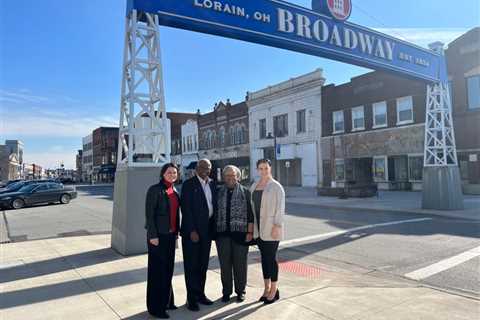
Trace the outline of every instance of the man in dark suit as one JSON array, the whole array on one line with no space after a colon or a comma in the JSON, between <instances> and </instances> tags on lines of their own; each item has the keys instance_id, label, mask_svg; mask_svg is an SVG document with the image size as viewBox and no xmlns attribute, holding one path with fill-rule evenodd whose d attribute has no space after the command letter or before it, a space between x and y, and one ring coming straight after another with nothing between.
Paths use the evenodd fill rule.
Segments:
<instances>
[{"instance_id":1,"label":"man in dark suit","mask_svg":"<svg viewBox=\"0 0 480 320\"><path fill-rule=\"evenodd\" d=\"M216 208L216 183L209 178L212 167L210 161L206 159L198 160L195 176L185 181L182 187L181 198L182 222L181 226L182 246L183 251L185 279L187 290L187 306L190 311L199 311L199 304L210 305L214 303L205 296L205 285L210 255L211 243L214 233L214 215Z\"/></svg>"}]
</instances>

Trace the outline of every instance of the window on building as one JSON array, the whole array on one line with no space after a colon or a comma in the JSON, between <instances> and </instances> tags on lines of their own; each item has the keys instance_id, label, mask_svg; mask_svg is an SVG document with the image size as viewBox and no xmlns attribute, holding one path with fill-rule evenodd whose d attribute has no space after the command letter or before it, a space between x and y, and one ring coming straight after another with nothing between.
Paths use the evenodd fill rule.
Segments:
<instances>
[{"instance_id":1,"label":"window on building","mask_svg":"<svg viewBox=\"0 0 480 320\"><path fill-rule=\"evenodd\" d=\"M387 169L387 161L385 156L381 156L383 157L374 157L373 162L373 170L374 180L377 181L386 181L387 179L387 173L386 175Z\"/></svg>"},{"instance_id":2,"label":"window on building","mask_svg":"<svg viewBox=\"0 0 480 320\"><path fill-rule=\"evenodd\" d=\"M423 177L423 167L424 161L423 156L418 155L420 156L409 156L408 162L409 172L409 181L422 181Z\"/></svg>"},{"instance_id":3,"label":"window on building","mask_svg":"<svg viewBox=\"0 0 480 320\"><path fill-rule=\"evenodd\" d=\"M273 118L274 122L274 133L276 137L284 137L288 136L288 114L284 114L282 115L276 116Z\"/></svg>"},{"instance_id":4,"label":"window on building","mask_svg":"<svg viewBox=\"0 0 480 320\"><path fill-rule=\"evenodd\" d=\"M461 178L462 180L469 181L469 174L468 165L469 163L467 159L459 159L459 166Z\"/></svg>"},{"instance_id":5,"label":"window on building","mask_svg":"<svg viewBox=\"0 0 480 320\"><path fill-rule=\"evenodd\" d=\"M452 81L448 81L448 87L450 99L450 103L452 108L453 108L453 85Z\"/></svg>"},{"instance_id":6,"label":"window on building","mask_svg":"<svg viewBox=\"0 0 480 320\"><path fill-rule=\"evenodd\" d=\"M210 149L211 147L211 133L209 130L207 133L206 148L206 149Z\"/></svg>"},{"instance_id":7,"label":"window on building","mask_svg":"<svg viewBox=\"0 0 480 320\"><path fill-rule=\"evenodd\" d=\"M242 144L243 142L243 131L241 126L237 126L235 132L236 130L236 140L237 144Z\"/></svg>"},{"instance_id":8,"label":"window on building","mask_svg":"<svg viewBox=\"0 0 480 320\"><path fill-rule=\"evenodd\" d=\"M225 128L223 127L221 127L219 133L219 143L221 147L225 146Z\"/></svg>"},{"instance_id":9,"label":"window on building","mask_svg":"<svg viewBox=\"0 0 480 320\"><path fill-rule=\"evenodd\" d=\"M365 128L364 109L363 105L358 107L352 108L352 129L353 131L360 130L364 130Z\"/></svg>"},{"instance_id":10,"label":"window on building","mask_svg":"<svg viewBox=\"0 0 480 320\"><path fill-rule=\"evenodd\" d=\"M259 122L259 138L261 139L265 139L267 136L266 119L260 119Z\"/></svg>"},{"instance_id":11,"label":"window on building","mask_svg":"<svg viewBox=\"0 0 480 320\"><path fill-rule=\"evenodd\" d=\"M374 128L385 127L387 126L387 105L385 101L381 102L375 103L373 105L373 126Z\"/></svg>"},{"instance_id":12,"label":"window on building","mask_svg":"<svg viewBox=\"0 0 480 320\"><path fill-rule=\"evenodd\" d=\"M216 147L217 145L217 138L216 133L217 132L213 131L210 133L212 134L211 137L211 147L212 149Z\"/></svg>"},{"instance_id":13,"label":"window on building","mask_svg":"<svg viewBox=\"0 0 480 320\"><path fill-rule=\"evenodd\" d=\"M333 112L333 133L343 133L345 129L344 122L344 114L342 109L341 111L337 111Z\"/></svg>"},{"instance_id":14,"label":"window on building","mask_svg":"<svg viewBox=\"0 0 480 320\"><path fill-rule=\"evenodd\" d=\"M397 124L403 124L412 123L413 121L413 100L412 96L407 96L409 97L398 98L397 101Z\"/></svg>"},{"instance_id":15,"label":"window on building","mask_svg":"<svg viewBox=\"0 0 480 320\"><path fill-rule=\"evenodd\" d=\"M338 181L344 181L345 179L345 161L342 159L339 159L335 160L335 180Z\"/></svg>"},{"instance_id":16,"label":"window on building","mask_svg":"<svg viewBox=\"0 0 480 320\"><path fill-rule=\"evenodd\" d=\"M230 145L234 145L236 144L235 137L235 129L232 125L232 127L230 127Z\"/></svg>"},{"instance_id":17,"label":"window on building","mask_svg":"<svg viewBox=\"0 0 480 320\"><path fill-rule=\"evenodd\" d=\"M306 131L306 109L297 111L296 116L297 114L297 133L305 133Z\"/></svg>"},{"instance_id":18,"label":"window on building","mask_svg":"<svg viewBox=\"0 0 480 320\"><path fill-rule=\"evenodd\" d=\"M203 134L203 139L201 145L202 143L202 148L204 149L208 149L208 134L209 133L205 132Z\"/></svg>"},{"instance_id":19,"label":"window on building","mask_svg":"<svg viewBox=\"0 0 480 320\"><path fill-rule=\"evenodd\" d=\"M480 75L479 75L467 78L467 89L468 105L468 109L476 109L480 108Z\"/></svg>"}]
</instances>

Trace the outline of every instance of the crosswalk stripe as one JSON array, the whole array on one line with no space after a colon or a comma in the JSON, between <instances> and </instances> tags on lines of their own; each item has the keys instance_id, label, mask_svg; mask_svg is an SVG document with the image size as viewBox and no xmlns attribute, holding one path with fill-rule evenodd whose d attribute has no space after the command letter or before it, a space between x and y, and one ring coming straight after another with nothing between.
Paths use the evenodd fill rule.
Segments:
<instances>
[{"instance_id":1,"label":"crosswalk stripe","mask_svg":"<svg viewBox=\"0 0 480 320\"><path fill-rule=\"evenodd\" d=\"M279 246L288 246L302 242L310 241L314 241L319 239L331 237L353 232L373 228L400 224L409 223L420 222L432 220L432 218L420 218L416 219L402 220L383 223L367 225L343 230L335 231L327 233L315 235L299 238L288 240L282 241Z\"/></svg>"},{"instance_id":2,"label":"crosswalk stripe","mask_svg":"<svg viewBox=\"0 0 480 320\"><path fill-rule=\"evenodd\" d=\"M426 267L417 270L409 273L405 274L405 277L416 280L421 280L429 277L454 267L479 256L480 256L480 246L469 250L457 255L443 260Z\"/></svg>"}]
</instances>

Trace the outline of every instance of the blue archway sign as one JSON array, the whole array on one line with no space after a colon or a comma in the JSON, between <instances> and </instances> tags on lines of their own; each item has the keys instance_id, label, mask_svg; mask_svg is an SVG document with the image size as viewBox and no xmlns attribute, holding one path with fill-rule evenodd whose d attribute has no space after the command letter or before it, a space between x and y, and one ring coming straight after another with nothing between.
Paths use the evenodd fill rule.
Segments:
<instances>
[{"instance_id":1,"label":"blue archway sign","mask_svg":"<svg viewBox=\"0 0 480 320\"><path fill-rule=\"evenodd\" d=\"M133 10L157 14L162 25L221 36L280 48L326 58L377 70L385 70L431 82L446 81L445 60L443 56L432 51L362 26L338 19L328 14L321 0L311 1L315 11L280 0L255 0L251 1L239 0L128 0L127 15ZM323 0L325 4L332 3L337 0Z\"/></svg>"}]
</instances>

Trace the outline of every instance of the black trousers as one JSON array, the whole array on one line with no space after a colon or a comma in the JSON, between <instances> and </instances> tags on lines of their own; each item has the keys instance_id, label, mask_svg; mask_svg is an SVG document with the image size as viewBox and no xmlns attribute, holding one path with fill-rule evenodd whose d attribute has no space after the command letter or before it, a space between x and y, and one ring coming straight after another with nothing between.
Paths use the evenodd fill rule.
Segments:
<instances>
[{"instance_id":1,"label":"black trousers","mask_svg":"<svg viewBox=\"0 0 480 320\"><path fill-rule=\"evenodd\" d=\"M159 235L159 246L153 246L148 240L148 263L147 286L147 309L150 314L155 315L165 311L168 305L173 304L174 296L173 298L172 279L174 270L175 250L176 234L166 234L164 235Z\"/></svg>"},{"instance_id":2,"label":"black trousers","mask_svg":"<svg viewBox=\"0 0 480 320\"><path fill-rule=\"evenodd\" d=\"M206 278L209 262L211 246L211 239L201 239L195 243L191 241L189 236L182 237L182 247L184 263L184 270L187 293L187 301L190 303L194 303L205 296L205 288Z\"/></svg>"},{"instance_id":3,"label":"black trousers","mask_svg":"<svg viewBox=\"0 0 480 320\"><path fill-rule=\"evenodd\" d=\"M279 245L279 241L264 241L258 238L257 244L261 254L262 273L265 280L269 279L273 282L278 282L278 270L277 253Z\"/></svg>"},{"instance_id":4,"label":"black trousers","mask_svg":"<svg viewBox=\"0 0 480 320\"><path fill-rule=\"evenodd\" d=\"M247 281L247 265L248 267L247 259L249 247L248 246L239 244L230 237L228 236L222 236L216 239L216 244L221 271L221 279L223 288L222 293L223 295L228 296L233 293L232 283L234 280L235 288L235 292L237 295L244 294Z\"/></svg>"}]
</instances>

